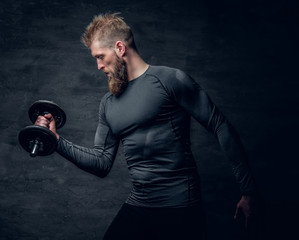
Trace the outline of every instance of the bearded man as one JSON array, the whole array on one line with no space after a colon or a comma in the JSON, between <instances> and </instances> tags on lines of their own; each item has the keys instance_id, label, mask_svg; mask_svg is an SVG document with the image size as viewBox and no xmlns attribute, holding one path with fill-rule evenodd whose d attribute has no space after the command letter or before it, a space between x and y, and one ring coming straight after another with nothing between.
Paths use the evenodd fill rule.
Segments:
<instances>
[{"instance_id":1,"label":"bearded man","mask_svg":"<svg viewBox=\"0 0 299 240\"><path fill-rule=\"evenodd\" d=\"M190 117L194 118L217 137L222 148L232 165L233 172L240 187L242 195L241 199L237 206L236 217L242 212L248 220L252 215L251 202L257 189L247 164L247 160L240 140L235 130L198 84L190 77L181 70L163 66L152 66L143 61L137 50L130 27L116 14L103 14L95 17L86 29L82 38L84 43L91 51L92 56L96 58L98 69L107 74L110 91L102 98L99 109L99 121L95 136L95 143L93 148L78 146L58 135L53 117L49 114L38 118L36 124L48 128L56 134L58 141L57 152L80 168L100 177L105 177L109 172L113 164L120 141L123 145L124 152L133 186L130 194L105 234L104 240L128 239L132 240L161 239L203 239L205 224L202 211L199 176L190 146Z\"/></svg>"}]
</instances>

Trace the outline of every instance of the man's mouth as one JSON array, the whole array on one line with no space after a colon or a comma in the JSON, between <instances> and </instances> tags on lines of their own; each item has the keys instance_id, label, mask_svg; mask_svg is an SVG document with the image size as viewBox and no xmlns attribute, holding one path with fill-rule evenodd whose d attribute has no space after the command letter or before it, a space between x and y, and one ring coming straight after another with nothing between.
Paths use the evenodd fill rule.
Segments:
<instances>
[{"instance_id":1,"label":"man's mouth","mask_svg":"<svg viewBox=\"0 0 299 240\"><path fill-rule=\"evenodd\" d=\"M108 72L103 72L109 77L110 77L110 73Z\"/></svg>"}]
</instances>

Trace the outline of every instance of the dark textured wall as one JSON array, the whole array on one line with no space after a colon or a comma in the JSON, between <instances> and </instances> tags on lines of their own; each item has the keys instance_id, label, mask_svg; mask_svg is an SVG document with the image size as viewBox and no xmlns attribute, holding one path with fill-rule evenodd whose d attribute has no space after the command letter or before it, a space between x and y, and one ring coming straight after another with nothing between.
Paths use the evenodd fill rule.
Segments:
<instances>
[{"instance_id":1,"label":"dark textured wall","mask_svg":"<svg viewBox=\"0 0 299 240\"><path fill-rule=\"evenodd\" d=\"M84 28L97 13L120 11L125 19L132 27L142 57L151 65L166 65L180 68L195 78L238 130L248 153L251 167L259 185L267 207L267 213L264 239L290 239L295 232L295 221L298 210L298 111L298 8L293 1L242 1L238 0L216 1L132 1L52 0L8 1L0 0L0 49L1 110L0 173L0 239L10 240L15 239L101 239L105 230L129 193L130 183L121 147L113 169L107 178L101 179L80 170L57 154L33 159L18 145L17 137L19 130L30 123L27 113L29 106L38 99L49 99L59 104L67 113L67 122L60 134L71 141L84 146L92 146L97 122L98 105L107 88L105 76L97 70L95 61L79 41ZM230 167L213 136L196 123L192 121L192 138L194 154L197 160L198 170L202 177L204 202L207 215L210 239L244 239L243 229L233 222L234 207L240 197L238 188L231 173Z\"/></svg>"}]
</instances>

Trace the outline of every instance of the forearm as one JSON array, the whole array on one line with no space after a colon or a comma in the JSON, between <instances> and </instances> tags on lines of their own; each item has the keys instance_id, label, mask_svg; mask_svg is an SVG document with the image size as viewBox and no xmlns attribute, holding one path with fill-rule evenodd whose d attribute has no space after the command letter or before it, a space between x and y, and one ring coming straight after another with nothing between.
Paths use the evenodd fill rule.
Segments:
<instances>
[{"instance_id":1,"label":"forearm","mask_svg":"<svg viewBox=\"0 0 299 240\"><path fill-rule=\"evenodd\" d=\"M92 148L88 148L76 145L68 141L60 136L58 143L57 151L60 155L64 157L73 163L78 167L83 170L100 177L105 177L109 172L112 166L114 161L115 154L113 151L112 153L100 147L96 146Z\"/></svg>"},{"instance_id":2,"label":"forearm","mask_svg":"<svg viewBox=\"0 0 299 240\"><path fill-rule=\"evenodd\" d=\"M232 167L232 170L238 184L243 195L253 194L257 192L257 188L248 163L247 156L244 149L243 145L237 133L231 125L225 120L218 128L216 132L221 148L230 162Z\"/></svg>"}]
</instances>

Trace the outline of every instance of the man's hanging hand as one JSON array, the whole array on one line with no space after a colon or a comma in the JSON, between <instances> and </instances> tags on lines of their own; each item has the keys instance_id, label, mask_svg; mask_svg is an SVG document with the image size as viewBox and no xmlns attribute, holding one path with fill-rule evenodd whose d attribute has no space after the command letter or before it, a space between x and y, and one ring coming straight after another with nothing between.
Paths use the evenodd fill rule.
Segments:
<instances>
[{"instance_id":1,"label":"man's hanging hand","mask_svg":"<svg viewBox=\"0 0 299 240\"><path fill-rule=\"evenodd\" d=\"M242 222L250 239L258 239L258 237L261 233L262 229L262 220L263 216L262 201L260 197L253 195L249 195L247 196L243 195L238 203L236 207L234 218L237 222Z\"/></svg>"}]
</instances>

